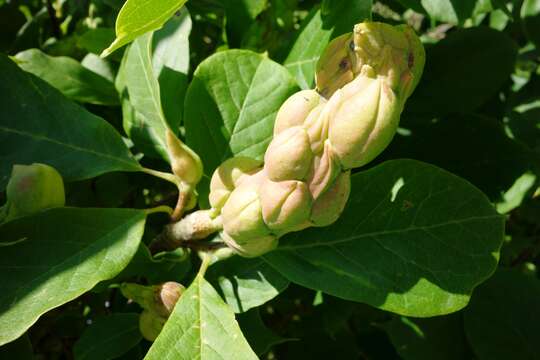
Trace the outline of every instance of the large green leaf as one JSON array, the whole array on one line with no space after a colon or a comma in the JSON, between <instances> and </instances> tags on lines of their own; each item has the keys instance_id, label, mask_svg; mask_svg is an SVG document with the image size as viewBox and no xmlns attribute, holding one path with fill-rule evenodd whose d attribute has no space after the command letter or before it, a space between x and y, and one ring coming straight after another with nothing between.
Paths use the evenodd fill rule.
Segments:
<instances>
[{"instance_id":1,"label":"large green leaf","mask_svg":"<svg viewBox=\"0 0 540 360\"><path fill-rule=\"evenodd\" d=\"M5 187L13 164L25 164L35 162L46 163L56 168L67 181L89 178L111 171L138 171L141 167L132 156L119 135L111 125L68 100L55 89L40 79L19 69L7 56L0 55L0 190Z\"/></svg>"},{"instance_id":2,"label":"large green leaf","mask_svg":"<svg viewBox=\"0 0 540 360\"><path fill-rule=\"evenodd\" d=\"M231 50L215 54L201 63L195 72L194 77L186 96L184 121L186 129L186 140L188 145L199 154L205 166L205 171L208 176L224 160L236 154L261 159L272 137L273 127L276 114L282 104L297 88L292 77L285 68L260 54L244 50Z\"/></svg>"},{"instance_id":3,"label":"large green leaf","mask_svg":"<svg viewBox=\"0 0 540 360\"><path fill-rule=\"evenodd\" d=\"M138 0L127 0L120 11L116 21L116 39L108 48L103 51L102 56L107 56L119 48L127 44L136 38L150 31L161 28L168 19L185 4L187 0L162 0L158 1Z\"/></svg>"},{"instance_id":4,"label":"large green leaf","mask_svg":"<svg viewBox=\"0 0 540 360\"><path fill-rule=\"evenodd\" d=\"M117 80L117 86L121 94L123 102L127 101L125 91L129 99L129 105L125 105L128 113L132 112L132 116L128 116L124 110L124 127L126 132L138 147L145 153L158 154L167 160L169 159L166 142L166 132L169 127L162 109L159 83L154 74L151 55L152 33L148 33L136 39L131 45L126 53L125 63L121 67L121 80ZM122 84L126 86L124 91Z\"/></svg>"},{"instance_id":5,"label":"large green leaf","mask_svg":"<svg viewBox=\"0 0 540 360\"><path fill-rule=\"evenodd\" d=\"M287 68L295 77L302 89L312 88L314 83L315 66L321 54L328 44L330 40L344 33L351 32L355 24L371 18L371 0L356 1L352 2L348 0L326 1L322 9L314 9L304 22L301 31L284 63Z\"/></svg>"},{"instance_id":6,"label":"large green leaf","mask_svg":"<svg viewBox=\"0 0 540 360\"><path fill-rule=\"evenodd\" d=\"M152 60L154 74L158 80L160 87L161 100L164 114L167 121L174 132L178 132L179 127L181 123L183 112L183 105L188 83L187 78L190 63L189 36L191 31L192 23L188 10L184 8L179 12L178 16L174 16L165 24L163 28L154 33Z\"/></svg>"},{"instance_id":7,"label":"large green leaf","mask_svg":"<svg viewBox=\"0 0 540 360\"><path fill-rule=\"evenodd\" d=\"M116 82L117 89L121 95L122 103L124 128L137 147L147 155L161 157L168 160L168 154L166 150L166 129L170 128L173 132L178 133L183 113L183 102L187 85L187 75L189 68L189 45L188 38L191 28L191 20L187 11L183 9L178 16L174 16L162 29L154 33L148 33L135 40L126 53L121 65Z\"/></svg>"},{"instance_id":8,"label":"large green leaf","mask_svg":"<svg viewBox=\"0 0 540 360\"><path fill-rule=\"evenodd\" d=\"M1 271L0 288L0 345L14 340L22 334L44 313L67 302L72 300L91 289L100 281L112 278L127 265L137 250L143 233L145 222L145 211L129 209L96 209L56 208L0 225L0 267Z\"/></svg>"},{"instance_id":9,"label":"large green leaf","mask_svg":"<svg viewBox=\"0 0 540 360\"><path fill-rule=\"evenodd\" d=\"M465 328L468 340L478 359L483 360L522 359L539 360L540 356L538 349L540 342L540 282L534 274L526 275L516 271L500 270L493 278L478 288L473 297L470 305L465 312Z\"/></svg>"},{"instance_id":10,"label":"large green leaf","mask_svg":"<svg viewBox=\"0 0 540 360\"><path fill-rule=\"evenodd\" d=\"M406 107L406 111L434 116L439 116L454 112L463 113L471 112L477 109L498 92L509 79L513 71L517 53L517 48L514 42L505 34L496 30L485 27L476 27L453 32L446 38L435 45L427 48L425 72L422 79Z\"/></svg>"},{"instance_id":11,"label":"large green leaf","mask_svg":"<svg viewBox=\"0 0 540 360\"><path fill-rule=\"evenodd\" d=\"M77 60L67 57L51 57L37 49L31 49L18 53L15 57L17 63L22 69L39 77L62 92L67 97L76 101L101 105L119 105L118 95L112 82L92 71L84 67Z\"/></svg>"},{"instance_id":12,"label":"large green leaf","mask_svg":"<svg viewBox=\"0 0 540 360\"><path fill-rule=\"evenodd\" d=\"M143 339L139 327L139 314L135 313L115 313L108 316L96 319L84 332L74 346L74 355L76 360L91 360L95 359L106 360L117 358L127 352L138 344Z\"/></svg>"},{"instance_id":13,"label":"large green leaf","mask_svg":"<svg viewBox=\"0 0 540 360\"><path fill-rule=\"evenodd\" d=\"M351 195L348 205L338 222L327 228L313 228L281 238L279 249L262 257L292 282L343 298L366 303L383 309L405 315L425 317L450 313L463 308L468 302L473 288L492 274L496 267L504 231L504 219L497 214L485 195L465 181L439 168L412 160L394 160L353 176Z\"/></svg>"},{"instance_id":14,"label":"large green leaf","mask_svg":"<svg viewBox=\"0 0 540 360\"><path fill-rule=\"evenodd\" d=\"M157 359L162 360L172 359L177 360L187 360L198 359L202 360L215 359L231 360L258 359L243 336L232 311L223 301L219 295L202 276L197 276L191 285L182 296L157 339L146 356L147 360Z\"/></svg>"},{"instance_id":15,"label":"large green leaf","mask_svg":"<svg viewBox=\"0 0 540 360\"><path fill-rule=\"evenodd\" d=\"M285 290L289 283L283 276L260 258L250 259L235 256L219 262L214 265L208 270L207 277L211 283L219 289L225 300L235 312L240 313L261 305L272 299Z\"/></svg>"}]
</instances>

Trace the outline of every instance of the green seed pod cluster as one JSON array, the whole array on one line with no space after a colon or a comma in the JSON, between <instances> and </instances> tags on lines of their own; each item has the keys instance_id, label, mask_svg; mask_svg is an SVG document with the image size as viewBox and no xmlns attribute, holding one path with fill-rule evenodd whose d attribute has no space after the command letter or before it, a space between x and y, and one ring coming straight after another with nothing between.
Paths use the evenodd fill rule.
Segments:
<instances>
[{"instance_id":1,"label":"green seed pod cluster","mask_svg":"<svg viewBox=\"0 0 540 360\"><path fill-rule=\"evenodd\" d=\"M64 186L62 178L58 171L49 165L35 163L30 165L14 165L11 176L6 189L7 201L3 211L6 221L19 217L28 215L48 208L61 207L65 205L65 197Z\"/></svg>"},{"instance_id":2,"label":"green seed pod cluster","mask_svg":"<svg viewBox=\"0 0 540 360\"><path fill-rule=\"evenodd\" d=\"M158 336L185 289L181 284L174 282L166 282L162 284L151 286L144 286L136 284L126 283L121 285L120 290L125 297L139 304L143 309L139 318L139 328L144 338L150 341L154 341Z\"/></svg>"},{"instance_id":3,"label":"green seed pod cluster","mask_svg":"<svg viewBox=\"0 0 540 360\"><path fill-rule=\"evenodd\" d=\"M318 63L316 74L317 89L301 91L291 96L281 107L276 118L273 138L266 151L263 165L252 159L240 157L227 160L215 172L211 181L210 201L213 213L221 217L223 226L222 237L229 247L242 256L251 257L258 256L275 248L280 237L287 233L313 226L327 226L336 221L344 209L350 193L350 170L368 164L385 149L395 134L405 102L418 83L424 64L424 49L414 31L406 26L393 26L372 21L355 25L353 32L338 37L329 44Z\"/></svg>"}]
</instances>

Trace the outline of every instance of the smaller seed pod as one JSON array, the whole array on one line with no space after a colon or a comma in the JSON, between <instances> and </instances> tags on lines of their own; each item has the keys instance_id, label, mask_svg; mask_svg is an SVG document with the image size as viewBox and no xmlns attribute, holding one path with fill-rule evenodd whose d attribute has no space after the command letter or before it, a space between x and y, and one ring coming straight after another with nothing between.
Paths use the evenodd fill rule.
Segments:
<instances>
[{"instance_id":1,"label":"smaller seed pod","mask_svg":"<svg viewBox=\"0 0 540 360\"><path fill-rule=\"evenodd\" d=\"M262 213L265 224L274 232L285 232L289 229L293 229L308 221L311 209L312 198L308 188L304 182L296 181L292 180L276 182L266 179L262 184L259 191L262 209Z\"/></svg>"},{"instance_id":2,"label":"smaller seed pod","mask_svg":"<svg viewBox=\"0 0 540 360\"><path fill-rule=\"evenodd\" d=\"M280 108L276 117L274 128L274 136L289 128L296 126L302 125L308 114L324 100L315 90L304 90L296 93L287 99Z\"/></svg>"},{"instance_id":3,"label":"smaller seed pod","mask_svg":"<svg viewBox=\"0 0 540 360\"><path fill-rule=\"evenodd\" d=\"M283 131L274 138L267 149L265 156L265 170L269 178L274 181L291 180L303 180L307 175L310 169L313 157L307 132L300 126L296 126Z\"/></svg>"},{"instance_id":4,"label":"smaller seed pod","mask_svg":"<svg viewBox=\"0 0 540 360\"><path fill-rule=\"evenodd\" d=\"M251 238L238 241L238 240L229 235L225 232L222 232L220 235L229 248L233 250L237 254L243 257L250 258L257 257L275 249L278 245L279 242L277 237L272 235Z\"/></svg>"},{"instance_id":5,"label":"smaller seed pod","mask_svg":"<svg viewBox=\"0 0 540 360\"><path fill-rule=\"evenodd\" d=\"M139 329L143 337L147 340L153 342L159 335L165 324L167 319L147 310L143 310L139 317Z\"/></svg>"},{"instance_id":6,"label":"smaller seed pod","mask_svg":"<svg viewBox=\"0 0 540 360\"><path fill-rule=\"evenodd\" d=\"M7 200L6 209L6 221L19 217L31 214L48 208L61 207L65 205L65 196L63 180L61 176L53 167L43 164L35 163L30 165L14 165L11 176L6 189Z\"/></svg>"},{"instance_id":7,"label":"smaller seed pod","mask_svg":"<svg viewBox=\"0 0 540 360\"><path fill-rule=\"evenodd\" d=\"M259 189L261 182L265 176L262 170L260 172L250 177L244 181L233 191L222 209L223 230L236 241L242 243L251 239L263 237L269 235L270 231L264 222L262 214L262 210L259 195Z\"/></svg>"},{"instance_id":8,"label":"smaller seed pod","mask_svg":"<svg viewBox=\"0 0 540 360\"><path fill-rule=\"evenodd\" d=\"M211 179L209 199L211 205L213 209L220 210L223 206L232 192L247 175L251 175L258 171L261 165L261 161L246 157L235 157L225 161L215 170Z\"/></svg>"},{"instance_id":9,"label":"smaller seed pod","mask_svg":"<svg viewBox=\"0 0 540 360\"><path fill-rule=\"evenodd\" d=\"M311 220L313 226L321 227L328 226L337 221L344 209L349 198L351 185L350 176L350 172L348 171L338 176L331 187L318 198L313 204L310 220Z\"/></svg>"}]
</instances>

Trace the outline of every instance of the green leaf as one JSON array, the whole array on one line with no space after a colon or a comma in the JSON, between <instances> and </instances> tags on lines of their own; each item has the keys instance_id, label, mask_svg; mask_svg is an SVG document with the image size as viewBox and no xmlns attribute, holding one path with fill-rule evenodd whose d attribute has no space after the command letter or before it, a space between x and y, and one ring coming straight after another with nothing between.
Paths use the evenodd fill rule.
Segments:
<instances>
[{"instance_id":1,"label":"green leaf","mask_svg":"<svg viewBox=\"0 0 540 360\"><path fill-rule=\"evenodd\" d=\"M277 112L282 104L297 88L292 77L285 68L262 55L247 50L231 50L218 53L203 61L196 70L186 96L184 117L185 121L187 145L199 154L205 166L206 175L211 175L214 169L226 159L238 155L262 159L265 151L272 137L274 123Z\"/></svg>"},{"instance_id":2,"label":"green leaf","mask_svg":"<svg viewBox=\"0 0 540 360\"><path fill-rule=\"evenodd\" d=\"M36 162L45 163L56 168L66 181L70 181L94 177L107 172L116 171L138 171L141 167L131 155L121 138L112 126L99 117L93 115L81 107L69 101L56 90L42 80L21 70L7 57L0 54L0 190L5 188L13 164L26 164Z\"/></svg>"},{"instance_id":3,"label":"green leaf","mask_svg":"<svg viewBox=\"0 0 540 360\"><path fill-rule=\"evenodd\" d=\"M404 360L430 360L434 359L443 360L470 359L471 357L468 351L468 346L463 327L463 322L461 313L426 319L418 319L402 317L396 317L390 322L383 325L387 332L395 348Z\"/></svg>"},{"instance_id":4,"label":"green leaf","mask_svg":"<svg viewBox=\"0 0 540 360\"><path fill-rule=\"evenodd\" d=\"M84 332L74 346L74 355L76 360L94 359L107 360L116 358L124 354L137 345L142 340L142 336L139 330L139 314L133 313L114 313L108 316L96 319Z\"/></svg>"},{"instance_id":5,"label":"green leaf","mask_svg":"<svg viewBox=\"0 0 540 360\"><path fill-rule=\"evenodd\" d=\"M258 359L251 349L242 334L233 312L223 301L219 295L202 276L197 276L191 285L181 297L174 310L145 358L147 360L157 359L162 360L222 359L231 360Z\"/></svg>"},{"instance_id":6,"label":"green leaf","mask_svg":"<svg viewBox=\"0 0 540 360\"><path fill-rule=\"evenodd\" d=\"M100 57L92 53L88 53L81 62L82 66L110 81L111 84L114 84L116 74L116 70L114 65L108 60ZM114 90L116 96L118 99L118 93Z\"/></svg>"},{"instance_id":7,"label":"green leaf","mask_svg":"<svg viewBox=\"0 0 540 360\"><path fill-rule=\"evenodd\" d=\"M188 38L191 28L191 20L187 10L182 10L179 16L175 16L160 30L152 34L150 33L137 38L127 51L119 71L116 84L118 90L121 95L122 103L124 129L140 150L150 156L161 157L168 161L168 154L166 148L166 129L169 128L174 132L178 134L183 112L183 102L187 86L187 75L189 68L189 43Z\"/></svg>"},{"instance_id":8,"label":"green leaf","mask_svg":"<svg viewBox=\"0 0 540 360\"><path fill-rule=\"evenodd\" d=\"M435 116L439 116L451 113L464 113L471 112L477 109L498 92L505 83L510 80L510 76L514 70L517 52L517 46L506 34L486 27L477 27L452 32L449 36L432 47L427 47L426 66L423 77L411 98L406 108L406 112Z\"/></svg>"},{"instance_id":9,"label":"green leaf","mask_svg":"<svg viewBox=\"0 0 540 360\"><path fill-rule=\"evenodd\" d=\"M446 314L459 310L467 304L473 289L492 274L497 264L504 231L504 219L497 214L485 195L465 181L439 168L412 160L387 161L373 169L353 175L351 196L347 207L338 222L327 228L314 228L281 238L279 249L262 257L292 282L342 298L366 303L381 309L405 315L424 317Z\"/></svg>"},{"instance_id":10,"label":"green leaf","mask_svg":"<svg viewBox=\"0 0 540 360\"><path fill-rule=\"evenodd\" d=\"M121 67L121 80L117 80L117 87L122 97L122 101L129 101L130 105L126 105L127 112L133 115L127 117L124 111L124 129L129 136L144 153L159 155L168 161L169 157L166 142L166 133L168 126L162 108L160 90L158 81L154 74L151 56L152 33L148 33L136 39L128 49L125 56L125 62ZM125 90L121 90L125 84ZM122 92L127 90L127 94Z\"/></svg>"},{"instance_id":11,"label":"green leaf","mask_svg":"<svg viewBox=\"0 0 540 360\"><path fill-rule=\"evenodd\" d=\"M51 57L37 49L31 49L18 53L15 57L17 63L22 69L39 77L57 89L70 99L84 103L88 103L102 105L119 105L118 95L111 81L84 67L77 60L67 57Z\"/></svg>"},{"instance_id":12,"label":"green leaf","mask_svg":"<svg viewBox=\"0 0 540 360\"><path fill-rule=\"evenodd\" d=\"M105 57L121 47L127 44L136 38L150 31L161 28L168 19L185 4L187 0L162 0L158 1L138 0L127 0L119 12L116 22L116 39L108 48L104 50L101 56Z\"/></svg>"},{"instance_id":13,"label":"green leaf","mask_svg":"<svg viewBox=\"0 0 540 360\"><path fill-rule=\"evenodd\" d=\"M143 233L145 222L145 215L143 211L128 209L96 209L56 208L0 225L0 268L2 272L0 283L0 344L4 344L15 339L25 332L44 313L70 301L93 288L98 282L112 278L127 265L137 250Z\"/></svg>"},{"instance_id":14,"label":"green leaf","mask_svg":"<svg viewBox=\"0 0 540 360\"><path fill-rule=\"evenodd\" d=\"M332 39L342 34L352 31L355 24L371 18L371 10L372 0L358 1L338 0L331 3L324 11L314 9L304 21L301 31L284 63L287 68L296 79L302 89L308 89L313 87L315 70L316 64L320 56L330 41Z\"/></svg>"},{"instance_id":15,"label":"green leaf","mask_svg":"<svg viewBox=\"0 0 540 360\"><path fill-rule=\"evenodd\" d=\"M522 25L527 36L536 46L538 49L540 46L540 0L524 0L522 5L521 10Z\"/></svg>"},{"instance_id":16,"label":"green leaf","mask_svg":"<svg viewBox=\"0 0 540 360\"><path fill-rule=\"evenodd\" d=\"M214 286L219 289L225 300L236 313L240 313L261 305L274 298L287 288L289 282L278 272L271 267L260 258L250 259L235 256L219 262L211 266L207 273L207 277Z\"/></svg>"},{"instance_id":17,"label":"green leaf","mask_svg":"<svg viewBox=\"0 0 540 360\"><path fill-rule=\"evenodd\" d=\"M98 55L105 49L107 48L110 43L114 41L115 37L115 33L114 29L110 28L98 28L94 29L90 29L77 38L77 46L88 51L89 52Z\"/></svg>"},{"instance_id":18,"label":"green leaf","mask_svg":"<svg viewBox=\"0 0 540 360\"><path fill-rule=\"evenodd\" d=\"M535 275L526 275L516 271L500 270L495 276L483 285L475 292L470 305L465 312L465 329L469 343L478 359L482 360L517 359L540 359L538 348L540 340L540 282Z\"/></svg>"},{"instance_id":19,"label":"green leaf","mask_svg":"<svg viewBox=\"0 0 540 360\"><path fill-rule=\"evenodd\" d=\"M260 315L259 309L253 309L238 316L238 321L243 333L245 334L247 340L257 355L261 356L270 350L274 346L294 339L283 338L275 334L269 329L265 325Z\"/></svg>"},{"instance_id":20,"label":"green leaf","mask_svg":"<svg viewBox=\"0 0 540 360\"><path fill-rule=\"evenodd\" d=\"M165 117L171 128L174 132L178 132L181 123L184 108L183 104L188 83L187 78L190 63L189 38L192 26L192 22L188 11L184 8L180 12L178 16L173 16L164 26L161 30L155 32L153 38L153 52L152 57L153 71L155 76L159 82L162 106Z\"/></svg>"}]
</instances>

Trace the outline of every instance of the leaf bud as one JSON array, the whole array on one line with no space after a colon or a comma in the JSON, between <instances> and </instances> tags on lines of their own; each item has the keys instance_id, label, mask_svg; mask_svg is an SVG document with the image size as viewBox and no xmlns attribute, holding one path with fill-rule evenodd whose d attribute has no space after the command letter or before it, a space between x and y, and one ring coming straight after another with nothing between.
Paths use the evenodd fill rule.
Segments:
<instances>
[{"instance_id":1,"label":"leaf bud","mask_svg":"<svg viewBox=\"0 0 540 360\"><path fill-rule=\"evenodd\" d=\"M6 209L6 221L19 217L31 214L48 208L61 207L65 205L65 196L63 180L60 174L53 167L43 164L35 163L30 165L14 165L11 176L6 189L7 200Z\"/></svg>"},{"instance_id":2,"label":"leaf bud","mask_svg":"<svg viewBox=\"0 0 540 360\"><path fill-rule=\"evenodd\" d=\"M174 282L166 282L161 285L146 286L130 283L125 283L121 285L120 289L123 295L137 303L144 309L159 316L166 318L171 314L175 306L185 289L181 284Z\"/></svg>"},{"instance_id":3,"label":"leaf bud","mask_svg":"<svg viewBox=\"0 0 540 360\"><path fill-rule=\"evenodd\" d=\"M203 174L203 168L202 163L198 155L178 138L171 130L167 129L166 134L167 149L170 158L172 171L177 178L183 183L193 188L198 184Z\"/></svg>"}]
</instances>

